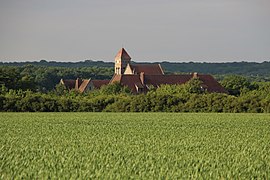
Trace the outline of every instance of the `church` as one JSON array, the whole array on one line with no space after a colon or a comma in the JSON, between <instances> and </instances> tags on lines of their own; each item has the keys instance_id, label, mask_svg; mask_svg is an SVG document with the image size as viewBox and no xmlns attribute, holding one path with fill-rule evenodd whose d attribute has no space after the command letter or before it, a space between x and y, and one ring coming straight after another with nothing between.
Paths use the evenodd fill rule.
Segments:
<instances>
[{"instance_id":1,"label":"church","mask_svg":"<svg viewBox=\"0 0 270 180\"><path fill-rule=\"evenodd\" d=\"M202 88L208 92L227 93L227 91L215 80L213 76L206 74L200 74L196 73L176 75L177 74L172 74L166 75L163 70L160 64L144 64L132 63L130 56L124 48L121 48L115 57L115 61L114 74L111 80L79 80L81 79L73 80L65 80L61 79L60 83L64 85L69 89L75 89L81 92L90 91L95 89L99 89L103 85L111 84L117 82L124 86L127 86L132 92L134 94L146 93L151 87L157 88L163 84L173 85L176 84L183 84L187 82L193 78L199 78L202 82Z\"/></svg>"},{"instance_id":2,"label":"church","mask_svg":"<svg viewBox=\"0 0 270 180\"><path fill-rule=\"evenodd\" d=\"M158 88L160 85L165 84L171 85L176 84L183 84L187 82L193 78L199 78L202 82L202 88L208 92L227 93L227 91L210 75L200 74L196 73L188 74L177 75L173 74L168 75L164 74L164 72L160 64L137 64L131 62L131 57L123 47L117 54L115 58L115 73L110 82L110 83L119 82L121 85L129 87L134 94L143 93L147 92L151 86Z\"/></svg>"}]
</instances>

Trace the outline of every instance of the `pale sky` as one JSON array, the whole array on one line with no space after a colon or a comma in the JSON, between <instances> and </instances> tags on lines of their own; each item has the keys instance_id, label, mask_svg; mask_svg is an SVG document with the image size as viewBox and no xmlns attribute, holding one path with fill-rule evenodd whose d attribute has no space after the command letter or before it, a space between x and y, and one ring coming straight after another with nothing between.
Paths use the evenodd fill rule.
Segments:
<instances>
[{"instance_id":1,"label":"pale sky","mask_svg":"<svg viewBox=\"0 0 270 180\"><path fill-rule=\"evenodd\" d=\"M134 61L162 61L187 62L191 61L202 62L252 61L260 62L265 60L270 61L270 0L0 0L0 61L50 60L63 61L77 61L89 59L96 60L113 61L118 50L124 46Z\"/></svg>"}]
</instances>

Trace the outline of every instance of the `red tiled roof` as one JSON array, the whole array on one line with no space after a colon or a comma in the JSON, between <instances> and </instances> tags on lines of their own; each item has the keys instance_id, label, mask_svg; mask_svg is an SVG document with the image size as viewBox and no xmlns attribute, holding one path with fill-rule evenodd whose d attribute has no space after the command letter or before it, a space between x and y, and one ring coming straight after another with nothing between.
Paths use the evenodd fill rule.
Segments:
<instances>
[{"instance_id":1,"label":"red tiled roof","mask_svg":"<svg viewBox=\"0 0 270 180\"><path fill-rule=\"evenodd\" d=\"M188 82L194 76L192 75L162 75L164 76L156 75L145 75L145 84L150 85L150 84L156 87L161 85L162 84L182 84ZM197 74L197 78L198 78L202 81L204 88L206 88L208 92L212 92L227 93L227 92L224 87L221 86L211 75L207 75Z\"/></svg>"},{"instance_id":2,"label":"red tiled roof","mask_svg":"<svg viewBox=\"0 0 270 180\"><path fill-rule=\"evenodd\" d=\"M99 89L101 86L109 84L110 80L91 80L91 81L93 84L95 88Z\"/></svg>"},{"instance_id":3,"label":"red tiled roof","mask_svg":"<svg viewBox=\"0 0 270 180\"><path fill-rule=\"evenodd\" d=\"M141 75L114 75L111 81L110 82L110 83L119 82L121 85L129 87L129 88L132 92L136 94L137 93L137 89L136 86L140 88L142 88L143 87L145 91L144 85L141 83L140 76Z\"/></svg>"},{"instance_id":4,"label":"red tiled roof","mask_svg":"<svg viewBox=\"0 0 270 180\"><path fill-rule=\"evenodd\" d=\"M181 84L185 83L190 80L192 76L190 75L145 75L145 84L150 85L152 85L156 87L161 85L162 84L170 84L168 85L177 84Z\"/></svg>"},{"instance_id":5,"label":"red tiled roof","mask_svg":"<svg viewBox=\"0 0 270 180\"><path fill-rule=\"evenodd\" d=\"M117 82L120 82L122 76L119 74L114 74L111 80L110 79L110 84Z\"/></svg>"},{"instance_id":6,"label":"red tiled roof","mask_svg":"<svg viewBox=\"0 0 270 180\"><path fill-rule=\"evenodd\" d=\"M222 86L215 80L213 76L209 75L200 75L199 73L198 77L203 83L203 84L207 86L207 88L206 86L208 92L213 92L224 93L228 93L223 86Z\"/></svg>"},{"instance_id":7,"label":"red tiled roof","mask_svg":"<svg viewBox=\"0 0 270 180\"><path fill-rule=\"evenodd\" d=\"M133 64L131 65L130 63L130 66L132 70L136 74L141 74L139 73L144 72L145 75L162 75L164 74L162 69L160 65L158 64Z\"/></svg>"},{"instance_id":8,"label":"red tiled roof","mask_svg":"<svg viewBox=\"0 0 270 180\"><path fill-rule=\"evenodd\" d=\"M67 79L67 80L62 79L63 84L66 88L70 90L75 88L76 80Z\"/></svg>"},{"instance_id":9,"label":"red tiled roof","mask_svg":"<svg viewBox=\"0 0 270 180\"><path fill-rule=\"evenodd\" d=\"M122 75L115 75L112 79L110 83L116 82L120 82L123 85L127 86L131 89L133 93L137 93L137 91L136 86L141 88L144 87L144 92L147 90L145 85L152 85L155 87L157 87L163 84L167 84L171 85L176 84L183 84L187 82L193 78L193 74L185 75L144 75L144 82L143 84L140 78L140 75L130 75L124 74ZM227 93L227 91L210 75L197 75L198 78L203 82L202 86L207 89L208 92L212 92Z\"/></svg>"},{"instance_id":10,"label":"red tiled roof","mask_svg":"<svg viewBox=\"0 0 270 180\"><path fill-rule=\"evenodd\" d=\"M120 58L123 59L121 58L126 59L131 59L131 58L127 52L124 48L121 48L118 52L116 56L114 57L116 58Z\"/></svg>"},{"instance_id":11,"label":"red tiled roof","mask_svg":"<svg viewBox=\"0 0 270 180\"><path fill-rule=\"evenodd\" d=\"M63 84L64 85L70 90L74 89L77 90L82 93L83 92L85 92L87 87L90 82L92 82L94 84L95 88L99 88L103 85L109 84L110 80L97 80L83 79L83 80L78 78L75 80L64 80L62 79L61 81Z\"/></svg>"}]
</instances>

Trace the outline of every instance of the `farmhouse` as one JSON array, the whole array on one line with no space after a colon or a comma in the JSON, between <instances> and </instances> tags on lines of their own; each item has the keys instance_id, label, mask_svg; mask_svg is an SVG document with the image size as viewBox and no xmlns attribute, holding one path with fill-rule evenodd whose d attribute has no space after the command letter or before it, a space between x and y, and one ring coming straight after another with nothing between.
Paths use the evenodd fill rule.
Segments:
<instances>
[{"instance_id":1,"label":"farmhouse","mask_svg":"<svg viewBox=\"0 0 270 180\"><path fill-rule=\"evenodd\" d=\"M168 75L164 74L164 72L160 64L144 64L132 63L130 56L124 48L121 48L115 57L115 65L114 70L115 72L111 80L90 80L92 79L84 80L79 79L75 80L65 80L61 79L60 83L64 85L69 89L75 89L81 92L90 91L88 90L99 89L103 85L111 84L117 82L119 82L121 85L129 87L131 91L135 94L144 93L148 91L150 87L158 87L163 84L173 85L174 84L183 84L187 82L193 78L199 78L202 82L202 88L208 92L227 93L227 91L210 75L194 73L181 75L174 75L176 74Z\"/></svg>"},{"instance_id":2,"label":"farmhouse","mask_svg":"<svg viewBox=\"0 0 270 180\"><path fill-rule=\"evenodd\" d=\"M65 80L63 79L60 80L60 84L64 85L68 90L70 90L74 89L82 93L85 92L90 91L95 89L99 89L101 86L109 84L110 80L99 80L83 79L77 78L76 80L68 79Z\"/></svg>"},{"instance_id":3,"label":"farmhouse","mask_svg":"<svg viewBox=\"0 0 270 180\"><path fill-rule=\"evenodd\" d=\"M202 82L202 88L207 91L210 92L226 93L227 91L210 75L200 74L196 73L181 75L165 75L163 70L160 64L132 64L131 58L123 47L117 54L115 58L115 73L110 82L111 83L118 82L122 85L127 86L131 89L133 93L137 94L138 93L143 93L148 91L151 86L158 87L163 84L167 84L171 85L176 84L182 84L187 82L193 78L199 78Z\"/></svg>"}]
</instances>

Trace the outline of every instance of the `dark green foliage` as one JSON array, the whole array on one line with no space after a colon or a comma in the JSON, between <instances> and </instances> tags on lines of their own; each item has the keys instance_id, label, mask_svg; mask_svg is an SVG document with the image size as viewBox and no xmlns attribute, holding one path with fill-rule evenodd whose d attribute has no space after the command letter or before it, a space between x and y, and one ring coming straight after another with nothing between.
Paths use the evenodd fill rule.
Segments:
<instances>
[{"instance_id":1,"label":"dark green foliage","mask_svg":"<svg viewBox=\"0 0 270 180\"><path fill-rule=\"evenodd\" d=\"M190 81L185 84L185 89L186 87L187 92L191 93L195 93L200 94L204 92L205 91L202 86L203 82L197 78L192 78Z\"/></svg>"},{"instance_id":2,"label":"dark green foliage","mask_svg":"<svg viewBox=\"0 0 270 180\"><path fill-rule=\"evenodd\" d=\"M229 92L229 94L233 95L238 96L240 95L241 91L247 91L255 89L258 87L253 84L246 78L242 76L232 75L229 76L227 76L221 81L221 85Z\"/></svg>"},{"instance_id":3,"label":"dark green foliage","mask_svg":"<svg viewBox=\"0 0 270 180\"><path fill-rule=\"evenodd\" d=\"M222 94L205 92L199 79L194 78L186 84L180 85L163 85L157 89L151 87L149 93L138 95L132 95L127 87L123 87L118 83L104 86L99 90L92 91L85 94L81 94L74 90L68 90L63 86L58 84L61 78L68 79L84 78L103 79L110 79L113 73L113 68L107 68L87 67L79 68L53 67L43 66L26 65L17 67L7 66L0 66L0 111L37 112L37 111L52 112L73 112L80 111L98 112L102 111L117 112L263 112L270 113L270 83L263 80L256 81L252 78L238 75L219 76L222 85L228 90L230 94ZM41 61L44 65L49 63ZM266 67L268 63L263 63ZM241 67L238 63L236 67Z\"/></svg>"},{"instance_id":4,"label":"dark green foliage","mask_svg":"<svg viewBox=\"0 0 270 180\"><path fill-rule=\"evenodd\" d=\"M3 109L5 98L3 95L0 95L0 109L3 110Z\"/></svg>"},{"instance_id":5,"label":"dark green foliage","mask_svg":"<svg viewBox=\"0 0 270 180\"><path fill-rule=\"evenodd\" d=\"M59 85L58 83L55 87L55 93L58 95L64 95L68 93L69 93L67 89L64 85L59 83Z\"/></svg>"},{"instance_id":6,"label":"dark green foliage","mask_svg":"<svg viewBox=\"0 0 270 180\"><path fill-rule=\"evenodd\" d=\"M177 72L186 73L195 72L207 74L214 74L218 75L225 74L235 74L248 76L257 77L268 77L268 81L269 80L270 74L270 62L265 61L265 62L260 63L250 62L235 62L229 63L231 62L223 63L193 63L195 62L182 63L162 62L161 65L167 72Z\"/></svg>"},{"instance_id":7,"label":"dark green foliage","mask_svg":"<svg viewBox=\"0 0 270 180\"><path fill-rule=\"evenodd\" d=\"M87 79L91 78L96 79L110 79L113 74L113 68L92 67L76 68L54 67L45 67L29 65L16 67L8 66L0 66L0 86L4 85L7 89L16 89L29 90L42 92L46 92L55 88L56 84L59 83L61 78L66 79L73 79L80 78Z\"/></svg>"},{"instance_id":8,"label":"dark green foliage","mask_svg":"<svg viewBox=\"0 0 270 180\"><path fill-rule=\"evenodd\" d=\"M3 84L6 88L13 89L18 89L21 83L20 82L22 77L20 75L20 69L15 67L2 67L4 66L0 67L0 81L1 87Z\"/></svg>"},{"instance_id":9,"label":"dark green foliage","mask_svg":"<svg viewBox=\"0 0 270 180\"><path fill-rule=\"evenodd\" d=\"M269 82L270 78L270 64L269 60L261 63L251 62L238 62L216 63L209 63L203 62L205 63L191 62L178 63L168 62L160 62L161 65L167 73L176 73L174 72L182 73L199 72L197 73L213 74L217 75L228 74L234 74L256 77L260 79L265 77ZM113 69L115 63L111 62L96 61L88 60L77 62L60 62L42 60L38 62L9 62L11 63L0 62L0 66L19 66L31 65L47 67L56 67L75 68L104 67Z\"/></svg>"},{"instance_id":10,"label":"dark green foliage","mask_svg":"<svg viewBox=\"0 0 270 180\"><path fill-rule=\"evenodd\" d=\"M23 66L30 65L46 67L57 67L74 68L93 67L106 67L113 68L114 64L113 62L109 62L97 61L88 60L77 62L61 62L51 61L41 60L38 62L39 61L29 62L0 62L0 66L19 66L17 67Z\"/></svg>"},{"instance_id":11,"label":"dark green foliage","mask_svg":"<svg viewBox=\"0 0 270 180\"><path fill-rule=\"evenodd\" d=\"M195 88L195 92L193 88L189 89L195 84L195 87L200 84L199 81L195 80L196 81L181 85L163 85L157 89L153 89L146 94L134 95L130 94L127 88L123 87L116 83L111 85L102 87L100 90L96 90L87 94L82 94L75 91L68 91L60 86L57 86L57 90L46 93L18 90L6 90L3 85L2 92L0 96L0 105L1 111L38 112L78 112L76 111L99 112L103 111L110 112L243 112L270 113L270 82L253 83L257 88L254 90L247 89L238 96L218 93L208 93Z\"/></svg>"},{"instance_id":12,"label":"dark green foliage","mask_svg":"<svg viewBox=\"0 0 270 180\"><path fill-rule=\"evenodd\" d=\"M110 95L114 94L114 95L123 93L128 94L132 93L131 92L128 88L129 87L124 86L124 88L120 83L116 82L115 83L104 86L102 86L100 90L98 90L99 93L105 95Z\"/></svg>"},{"instance_id":13,"label":"dark green foliage","mask_svg":"<svg viewBox=\"0 0 270 180\"><path fill-rule=\"evenodd\" d=\"M115 102L111 104L108 104L104 110L102 111L107 112L130 112L130 107L131 97L129 96L119 96L121 95L117 96L117 98L115 98Z\"/></svg>"}]
</instances>

